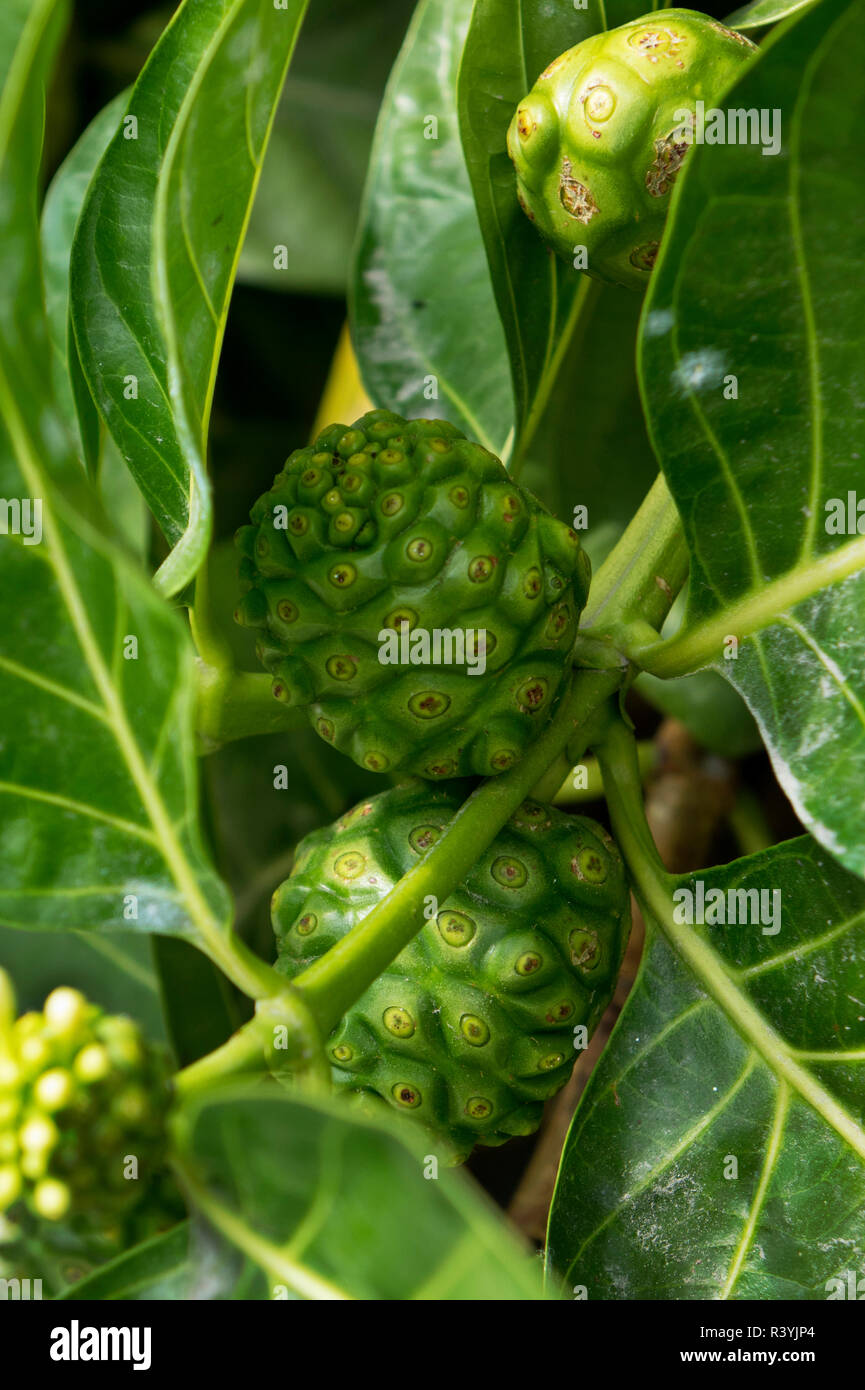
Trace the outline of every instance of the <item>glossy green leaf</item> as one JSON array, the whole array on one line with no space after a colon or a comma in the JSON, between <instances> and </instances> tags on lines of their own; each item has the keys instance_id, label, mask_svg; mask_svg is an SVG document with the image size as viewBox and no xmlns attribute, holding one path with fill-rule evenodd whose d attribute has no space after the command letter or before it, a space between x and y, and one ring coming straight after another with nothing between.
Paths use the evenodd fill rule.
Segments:
<instances>
[{"instance_id":1,"label":"glossy green leaf","mask_svg":"<svg viewBox=\"0 0 865 1390\"><path fill-rule=\"evenodd\" d=\"M238 268L238 279L279 291L344 294L349 278L363 186L382 92L412 10L409 0L317 0L307 15L277 114ZM285 259L274 254L279 246L288 250Z\"/></svg>"},{"instance_id":2,"label":"glossy green leaf","mask_svg":"<svg viewBox=\"0 0 865 1390\"><path fill-rule=\"evenodd\" d=\"M46 396L51 357L43 310L35 195L43 126L42 84L62 12L47 4L14 4L3 11L0 50L9 60L0 97L0 239L6 252L0 290L0 495L18 502L11 530L0 539L0 579L5 592L15 594L0 635L0 726L7 732L0 748L0 831L6 868L0 895L0 923L18 927L162 931L184 934L221 956L228 914L227 895L204 857L196 819L196 785L192 730L194 693L192 653L183 625L86 515L91 495Z\"/></svg>"},{"instance_id":3,"label":"glossy green leaf","mask_svg":"<svg viewBox=\"0 0 865 1390\"><path fill-rule=\"evenodd\" d=\"M364 384L375 404L409 416L444 417L499 454L512 425L512 400L505 350L459 137L456 106L456 76L472 0L420 0L385 94L370 162L351 297L352 332Z\"/></svg>"},{"instance_id":4,"label":"glossy green leaf","mask_svg":"<svg viewBox=\"0 0 865 1390\"><path fill-rule=\"evenodd\" d=\"M184 1222L170 1230L146 1241L126 1252L66 1289L56 1300L118 1301L177 1300L187 1297L192 1273L189 1255L190 1235L189 1223Z\"/></svg>"},{"instance_id":5,"label":"glossy green leaf","mask_svg":"<svg viewBox=\"0 0 865 1390\"><path fill-rule=\"evenodd\" d=\"M268 1297L266 1282L259 1268L199 1219L182 1222L167 1231L140 1243L64 1289L56 1301L234 1301L263 1300Z\"/></svg>"},{"instance_id":6,"label":"glossy green leaf","mask_svg":"<svg viewBox=\"0 0 865 1390\"><path fill-rule=\"evenodd\" d=\"M211 499L206 470L207 439L215 376L236 269L274 115L307 0L291 0L281 9L263 0L185 0L157 44L133 90L127 112L104 157L85 203L72 251L72 321L83 370L101 413L173 550L159 572L159 586L169 595L182 589L201 566L212 529Z\"/></svg>"},{"instance_id":7,"label":"glossy green leaf","mask_svg":"<svg viewBox=\"0 0 865 1390\"><path fill-rule=\"evenodd\" d=\"M221 1233L266 1273L271 1298L294 1293L309 1299L519 1300L540 1298L540 1283L530 1254L518 1245L464 1174L452 1169L434 1168L422 1136L409 1125L396 1126L385 1114L375 1122L343 1103L286 1093L275 1086L204 1094L188 1103L176 1121L180 1168L190 1200Z\"/></svg>"},{"instance_id":8,"label":"glossy green leaf","mask_svg":"<svg viewBox=\"0 0 865 1390\"><path fill-rule=\"evenodd\" d=\"M94 118L55 175L45 197L41 221L41 236L46 310L52 350L54 395L81 458L93 473L97 469L100 428L98 412L82 374L69 319L69 266L75 228L94 172L116 130L128 100L128 93L121 93Z\"/></svg>"},{"instance_id":9,"label":"glossy green leaf","mask_svg":"<svg viewBox=\"0 0 865 1390\"><path fill-rule=\"evenodd\" d=\"M748 32L778 23L814 3L814 0L750 0L752 2L736 10L724 19L725 25L742 32Z\"/></svg>"},{"instance_id":10,"label":"glossy green leaf","mask_svg":"<svg viewBox=\"0 0 865 1390\"><path fill-rule=\"evenodd\" d=\"M847 1296L848 1276L861 1277L865 1247L865 887L808 836L678 883L695 891L698 876L709 890L769 893L760 923L679 927L699 940L697 969L692 973L655 928L638 977L602 1061L592 1076L568 1135L550 1218L548 1260L551 1283L561 1296L595 1299L700 1299L815 1300ZM773 930L771 893L780 893L780 930Z\"/></svg>"},{"instance_id":11,"label":"glossy green leaf","mask_svg":"<svg viewBox=\"0 0 865 1390\"><path fill-rule=\"evenodd\" d=\"M781 113L781 152L765 157L759 144L697 145L675 193L672 218L645 305L640 362L654 441L682 518L692 558L689 606L683 631L652 670L661 675L713 665L744 695L772 756L775 772L804 824L848 867L865 874L862 785L865 775L865 516L855 511L865 440L865 416L856 406L865 372L865 289L851 269L865 261L865 183L850 175L860 160L865 91L859 77L865 62L865 11L861 1L827 0L772 31L757 62L726 97L726 107ZM833 498L843 510L846 535L828 532ZM737 650L727 640L742 635Z\"/></svg>"}]
</instances>

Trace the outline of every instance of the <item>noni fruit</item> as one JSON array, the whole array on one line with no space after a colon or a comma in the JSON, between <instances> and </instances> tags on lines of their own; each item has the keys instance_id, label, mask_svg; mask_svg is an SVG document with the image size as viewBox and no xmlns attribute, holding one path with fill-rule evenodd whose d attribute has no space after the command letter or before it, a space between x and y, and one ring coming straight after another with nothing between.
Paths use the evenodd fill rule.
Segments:
<instances>
[{"instance_id":1,"label":"noni fruit","mask_svg":"<svg viewBox=\"0 0 865 1390\"><path fill-rule=\"evenodd\" d=\"M510 479L500 460L443 420L409 420L379 409L346 426L338 423L323 431L312 446L294 451L270 491L253 506L252 524L238 531L242 579L247 586L235 616L241 624L260 629L259 656L272 675L276 698L305 708L317 733L363 766L375 772L408 771L433 780L469 774L494 775L509 768L549 721L564 687L579 617L587 597L591 567L577 535Z\"/></svg>"},{"instance_id":2,"label":"noni fruit","mask_svg":"<svg viewBox=\"0 0 865 1390\"><path fill-rule=\"evenodd\" d=\"M685 9L661 10L585 40L554 60L519 104L508 132L508 151L516 168L519 203L546 240L566 259L577 264L577 253L585 247L588 273L601 280L637 287L644 286L654 265L669 204L669 195L693 137L697 101L711 109L755 49L751 41L703 14Z\"/></svg>"},{"instance_id":3,"label":"noni fruit","mask_svg":"<svg viewBox=\"0 0 865 1390\"><path fill-rule=\"evenodd\" d=\"M443 902L401 954L351 1008L326 1044L337 1087L374 1094L395 1108L417 1117L442 1141L450 1156L465 1157L475 1143L496 1144L537 1129L544 1101L561 1088L613 994L630 924L629 896L621 857L607 831L592 821L528 800L511 818L459 888ZM332 826L314 832L302 840L293 872L273 896L272 917L279 950L278 969L293 978L348 934L435 843L461 803L456 791L415 781L361 803Z\"/></svg>"}]
</instances>

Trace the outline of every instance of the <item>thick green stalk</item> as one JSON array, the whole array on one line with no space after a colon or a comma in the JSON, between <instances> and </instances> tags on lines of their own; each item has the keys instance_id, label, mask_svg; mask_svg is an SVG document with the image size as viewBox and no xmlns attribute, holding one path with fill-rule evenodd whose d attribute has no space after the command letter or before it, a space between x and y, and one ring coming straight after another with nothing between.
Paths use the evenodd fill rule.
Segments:
<instances>
[{"instance_id":1,"label":"thick green stalk","mask_svg":"<svg viewBox=\"0 0 865 1390\"><path fill-rule=\"evenodd\" d=\"M264 1049L261 1035L255 1027L248 1023L220 1047L181 1070L174 1076L174 1087L178 1095L185 1097L194 1092L224 1081L227 1076L238 1073L264 1070Z\"/></svg>"},{"instance_id":2,"label":"thick green stalk","mask_svg":"<svg viewBox=\"0 0 865 1390\"><path fill-rule=\"evenodd\" d=\"M308 722L302 711L282 704L272 696L272 677L262 673L247 673L211 665L199 658L197 665L198 681L196 727L200 753L210 753L228 742L245 737L290 731L308 727Z\"/></svg>"},{"instance_id":3,"label":"thick green stalk","mask_svg":"<svg viewBox=\"0 0 865 1390\"><path fill-rule=\"evenodd\" d=\"M657 641L657 632L687 577L688 553L678 512L663 475L659 474L655 482L621 538L594 577L580 635L582 643L595 638L616 643L621 632L638 632Z\"/></svg>"},{"instance_id":4,"label":"thick green stalk","mask_svg":"<svg viewBox=\"0 0 865 1390\"><path fill-rule=\"evenodd\" d=\"M801 602L831 585L841 582L865 567L865 538L858 539L824 555L744 596L680 635L663 641L649 629L634 632L626 638L622 650L641 668L664 678L672 678L688 674L719 661L725 639L732 634L740 640L771 625Z\"/></svg>"},{"instance_id":5,"label":"thick green stalk","mask_svg":"<svg viewBox=\"0 0 865 1390\"><path fill-rule=\"evenodd\" d=\"M571 690L550 725L512 770L485 783L469 797L433 848L350 933L295 979L294 984L324 1035L332 1029L347 1010L420 930L425 920L465 878L481 854L533 788L546 769L578 733L588 743L592 730L591 715L619 687L620 672L578 672Z\"/></svg>"}]
</instances>

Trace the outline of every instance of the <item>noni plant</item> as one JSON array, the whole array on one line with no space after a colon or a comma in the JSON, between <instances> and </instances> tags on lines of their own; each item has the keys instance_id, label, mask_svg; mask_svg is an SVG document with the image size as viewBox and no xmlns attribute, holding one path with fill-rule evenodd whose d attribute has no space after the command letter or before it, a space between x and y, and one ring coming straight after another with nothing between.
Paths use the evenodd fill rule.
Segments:
<instances>
[{"instance_id":1,"label":"noni plant","mask_svg":"<svg viewBox=\"0 0 865 1390\"><path fill-rule=\"evenodd\" d=\"M214 1302L224 1326L201 1353L218 1357L248 1301L621 1301L719 1305L675 1340L674 1357L728 1319L733 1359L815 1324L776 1305L865 1297L865 498L862 481L865 194L861 177L865 0L756 0L735 12L639 8L618 0L195 0L108 9L79 0L6 0L0 8L0 815L0 1294L54 1301ZM86 1321L50 1312L61 1358L81 1358ZM639 1364L646 1338L618 1340Z\"/></svg>"}]
</instances>

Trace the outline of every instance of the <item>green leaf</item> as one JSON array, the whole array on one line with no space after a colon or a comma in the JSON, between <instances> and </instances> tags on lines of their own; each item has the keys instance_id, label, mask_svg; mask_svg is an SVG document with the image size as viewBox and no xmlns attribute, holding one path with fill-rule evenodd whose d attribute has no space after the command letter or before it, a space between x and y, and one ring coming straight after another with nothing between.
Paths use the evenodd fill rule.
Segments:
<instances>
[{"instance_id":1,"label":"green leaf","mask_svg":"<svg viewBox=\"0 0 865 1390\"><path fill-rule=\"evenodd\" d=\"M99 453L99 416L82 374L76 346L69 321L69 266L75 228L94 172L116 130L128 100L128 93L121 93L94 118L54 176L45 198L41 222L41 236L46 308L52 355L54 393L72 440L90 471L95 474Z\"/></svg>"},{"instance_id":2,"label":"green leaf","mask_svg":"<svg viewBox=\"0 0 865 1390\"><path fill-rule=\"evenodd\" d=\"M764 157L759 144L698 145L690 153L644 309L640 365L654 442L683 521L692 559L689 606L683 630L648 668L661 677L712 665L744 695L767 744L779 779L805 826L848 867L865 874L862 792L865 771L865 535L827 533L831 499L844 504L861 481L865 418L856 405L865 373L865 291L850 268L865 262L865 185L850 174L860 160L865 93L859 76L865 63L865 14L861 1L827 0L772 31L757 61L724 100L727 107L781 112L783 145L779 154ZM737 659L727 659L730 635L740 638ZM738 381L738 399L724 399L731 376Z\"/></svg>"},{"instance_id":3,"label":"green leaf","mask_svg":"<svg viewBox=\"0 0 865 1390\"><path fill-rule=\"evenodd\" d=\"M814 0L751 0L751 2L733 12L723 21L726 26L744 32L758 29L778 23L814 3Z\"/></svg>"},{"instance_id":4,"label":"green leaf","mask_svg":"<svg viewBox=\"0 0 865 1390\"><path fill-rule=\"evenodd\" d=\"M260 965L244 960L229 941L227 893L204 855L197 820L197 785L193 742L194 670L189 638L180 620L72 501L75 491L85 509L91 497L45 394L51 377L50 351L43 311L36 201L43 121L43 86L62 11L45 2L33 6L16 3L2 11L0 50L7 59L0 102L0 240L6 250L0 293L0 495L16 502L11 531L0 543L0 583L14 597L0 632L0 726L11 731L0 746L0 835L4 844L5 872L0 895L0 924L20 927L112 931L127 929L185 934L250 988Z\"/></svg>"},{"instance_id":5,"label":"green leaf","mask_svg":"<svg viewBox=\"0 0 865 1390\"><path fill-rule=\"evenodd\" d=\"M40 401L50 376L49 351L42 308L42 284L36 216L37 176L42 149L45 88L62 28L68 16L68 5L62 0L11 0L0 9L0 175L4 194L0 203L0 236L4 250L4 271L0 284L0 379L14 400ZM42 423L44 445L61 443L60 429L53 419ZM3 535L0 557L11 548L8 535ZM4 499L15 498L16 490L3 488Z\"/></svg>"},{"instance_id":6,"label":"green leaf","mask_svg":"<svg viewBox=\"0 0 865 1390\"><path fill-rule=\"evenodd\" d=\"M352 332L364 385L375 404L409 416L444 416L494 452L500 454L512 423L512 400L505 350L459 138L456 105L456 76L472 0L420 0L387 88L376 132L364 202L351 300Z\"/></svg>"},{"instance_id":7,"label":"green leaf","mask_svg":"<svg viewBox=\"0 0 865 1390\"><path fill-rule=\"evenodd\" d=\"M636 373L635 347L640 308L639 296L623 288L594 284L564 357L558 380L521 469L520 482L536 494L562 520L577 526L595 572L624 530L657 476L657 464L645 428ZM577 507L586 507L585 530L580 514L574 515Z\"/></svg>"},{"instance_id":8,"label":"green leaf","mask_svg":"<svg viewBox=\"0 0 865 1390\"><path fill-rule=\"evenodd\" d=\"M72 321L83 370L101 412L158 523L174 548L158 573L159 586L169 595L180 591L200 568L212 530L212 508L205 459L215 376L236 269L274 115L307 0L287 0L287 9L257 0L185 0L160 39L133 90L128 110L90 188L72 248Z\"/></svg>"},{"instance_id":9,"label":"green leaf","mask_svg":"<svg viewBox=\"0 0 865 1390\"><path fill-rule=\"evenodd\" d=\"M267 1299L268 1295L264 1277L254 1263L243 1256L203 1222L197 1219L182 1222L165 1232L141 1242L65 1289L56 1301L242 1301Z\"/></svg>"},{"instance_id":10,"label":"green leaf","mask_svg":"<svg viewBox=\"0 0 865 1390\"><path fill-rule=\"evenodd\" d=\"M780 892L781 929L764 935L770 913L756 923L678 927L690 939L692 971L654 928L639 976L599 1067L594 1071L568 1135L550 1218L548 1257L550 1278L566 1298L580 1285L591 1299L827 1299L831 1281L861 1274L865 1255L865 939L865 887L807 836L701 875L707 895L711 889ZM680 878L678 884L695 889L695 879Z\"/></svg>"},{"instance_id":11,"label":"green leaf","mask_svg":"<svg viewBox=\"0 0 865 1390\"><path fill-rule=\"evenodd\" d=\"M275 122L238 269L238 280L285 292L345 294L347 284L370 149L386 78L398 51L410 10L405 0L316 0L306 19ZM287 261L275 266L275 247L287 247Z\"/></svg>"},{"instance_id":12,"label":"green leaf","mask_svg":"<svg viewBox=\"0 0 865 1390\"><path fill-rule=\"evenodd\" d=\"M104 1301L175 1301L187 1298L193 1270L189 1259L190 1229L186 1221L168 1231L145 1241L66 1289L55 1301L75 1300Z\"/></svg>"},{"instance_id":13,"label":"green leaf","mask_svg":"<svg viewBox=\"0 0 865 1390\"><path fill-rule=\"evenodd\" d=\"M294 1293L310 1299L523 1300L542 1296L530 1255L521 1249L467 1178L453 1169L440 1169L434 1178L428 1146L414 1129L368 1118L345 1103L287 1093L271 1085L252 1091L234 1090L200 1095L179 1115L176 1128L180 1167L189 1198L208 1220L266 1273L272 1298Z\"/></svg>"}]
</instances>

